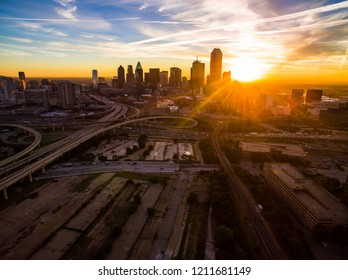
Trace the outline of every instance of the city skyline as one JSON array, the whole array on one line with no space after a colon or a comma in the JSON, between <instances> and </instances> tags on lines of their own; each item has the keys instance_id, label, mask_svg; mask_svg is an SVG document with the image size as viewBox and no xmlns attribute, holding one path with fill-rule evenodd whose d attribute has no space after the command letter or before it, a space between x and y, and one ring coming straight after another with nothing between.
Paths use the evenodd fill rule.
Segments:
<instances>
[{"instance_id":1,"label":"city skyline","mask_svg":"<svg viewBox=\"0 0 348 280\"><path fill-rule=\"evenodd\" d=\"M209 0L201 1L178 1L174 3L158 0L149 2L136 0L108 1L88 0L84 1L66 0L38 1L29 0L24 2L15 0L10 3L3 3L0 14L2 42L0 48L2 63L2 75L17 77L19 71L25 72L28 77L90 77L92 69L96 69L101 77L112 77L116 75L118 66L136 65L139 60L143 69L156 68L167 70L174 66L182 69L182 76L190 77L190 65L197 58L205 64L205 74L209 75L210 52L215 48L221 49L223 56L222 72L231 70L232 78L243 81L267 78L267 79L319 83L347 83L348 71L347 59L348 1L280 1L230 1L224 0L217 3Z\"/></svg>"}]
</instances>

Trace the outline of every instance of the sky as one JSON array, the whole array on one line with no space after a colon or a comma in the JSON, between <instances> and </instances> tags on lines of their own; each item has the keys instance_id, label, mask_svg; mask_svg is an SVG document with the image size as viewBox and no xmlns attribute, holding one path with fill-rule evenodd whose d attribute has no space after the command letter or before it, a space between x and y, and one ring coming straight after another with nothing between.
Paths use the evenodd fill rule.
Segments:
<instances>
[{"instance_id":1,"label":"sky","mask_svg":"<svg viewBox=\"0 0 348 280\"><path fill-rule=\"evenodd\" d=\"M150 68L159 68L164 71L174 66L179 67L189 79L192 62L197 58L205 63L205 74L209 75L209 62L211 50L219 47L223 53L223 71L230 71L235 79L267 79L308 82L337 83L348 83L348 1L314 0L150 0L10 0L0 0L0 75L18 77L18 71L25 71L27 77L90 77L92 69L97 69L99 76L110 77L117 75L117 68L121 65L126 69L128 64L135 66L139 60L145 72Z\"/></svg>"}]
</instances>

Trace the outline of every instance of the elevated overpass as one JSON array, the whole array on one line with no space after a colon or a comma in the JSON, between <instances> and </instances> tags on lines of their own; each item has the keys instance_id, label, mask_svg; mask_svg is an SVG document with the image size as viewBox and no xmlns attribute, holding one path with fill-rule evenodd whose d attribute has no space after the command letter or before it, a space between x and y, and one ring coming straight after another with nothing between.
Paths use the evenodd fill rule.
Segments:
<instances>
[{"instance_id":1,"label":"elevated overpass","mask_svg":"<svg viewBox=\"0 0 348 280\"><path fill-rule=\"evenodd\" d=\"M19 159L25 155L29 153L33 150L40 144L41 140L41 134L37 131L29 127L24 126L16 124L0 124L0 126L9 127L15 127L26 131L32 134L35 138L31 145L30 145L26 148L18 153L12 156L1 161L0 162L0 167L4 166Z\"/></svg>"},{"instance_id":2,"label":"elevated overpass","mask_svg":"<svg viewBox=\"0 0 348 280\"><path fill-rule=\"evenodd\" d=\"M123 125L150 120L163 119L184 119L193 123L186 127L192 127L197 125L197 121L187 117L175 116L169 116L163 115L161 116L151 116L140 118L135 118L130 120L126 120L109 126L96 129L95 126L87 131L77 132L75 137L66 141L64 145L60 145L54 149L51 153L44 156L33 163L29 163L26 167L24 167L20 170L16 171L4 178L0 180L0 191L2 191L5 199L8 199L7 192L7 188L11 186L11 185L28 176L30 181L32 181L32 173L33 173L41 169L44 171L45 166L51 163L56 160L60 157L65 153L73 149L82 143L92 138L97 135L108 131Z\"/></svg>"}]
</instances>

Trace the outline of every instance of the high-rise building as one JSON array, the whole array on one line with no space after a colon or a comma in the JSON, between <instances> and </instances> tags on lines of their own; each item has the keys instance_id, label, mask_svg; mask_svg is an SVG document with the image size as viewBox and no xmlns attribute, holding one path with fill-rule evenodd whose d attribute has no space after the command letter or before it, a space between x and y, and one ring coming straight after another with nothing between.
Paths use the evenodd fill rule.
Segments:
<instances>
[{"instance_id":1,"label":"high-rise building","mask_svg":"<svg viewBox=\"0 0 348 280\"><path fill-rule=\"evenodd\" d=\"M25 102L27 106L41 106L46 108L50 108L49 99L48 91L44 89L29 89L24 91Z\"/></svg>"},{"instance_id":2,"label":"high-rise building","mask_svg":"<svg viewBox=\"0 0 348 280\"><path fill-rule=\"evenodd\" d=\"M19 72L18 73L20 81L21 79L21 84L22 90L26 89L26 80L25 73L21 71Z\"/></svg>"},{"instance_id":3,"label":"high-rise building","mask_svg":"<svg viewBox=\"0 0 348 280\"><path fill-rule=\"evenodd\" d=\"M201 88L204 86L204 80L205 64L197 60L196 60L192 63L191 72L191 78L190 82L191 88L195 94L199 93Z\"/></svg>"},{"instance_id":4,"label":"high-rise building","mask_svg":"<svg viewBox=\"0 0 348 280\"><path fill-rule=\"evenodd\" d=\"M76 103L76 101L74 89L70 81L58 81L57 84L58 91L57 92L58 106L65 108L73 107Z\"/></svg>"},{"instance_id":5,"label":"high-rise building","mask_svg":"<svg viewBox=\"0 0 348 280\"><path fill-rule=\"evenodd\" d=\"M180 88L181 86L181 80L182 70L180 68L176 67L171 67L170 70L169 84L170 86Z\"/></svg>"},{"instance_id":6,"label":"high-rise building","mask_svg":"<svg viewBox=\"0 0 348 280\"><path fill-rule=\"evenodd\" d=\"M146 72L144 74L144 82L145 86L149 86L149 74L150 73Z\"/></svg>"},{"instance_id":7,"label":"high-rise building","mask_svg":"<svg viewBox=\"0 0 348 280\"><path fill-rule=\"evenodd\" d=\"M122 88L124 87L125 79L125 71L123 66L119 66L118 69L118 88Z\"/></svg>"},{"instance_id":8,"label":"high-rise building","mask_svg":"<svg viewBox=\"0 0 348 280\"><path fill-rule=\"evenodd\" d=\"M143 77L143 70L140 62L138 62L135 69L135 82L138 84L142 84L144 82Z\"/></svg>"},{"instance_id":9,"label":"high-rise building","mask_svg":"<svg viewBox=\"0 0 348 280\"><path fill-rule=\"evenodd\" d=\"M15 97L14 93L15 89L15 83L13 79L13 78L2 76L0 76L0 102L5 103L9 102L9 101Z\"/></svg>"},{"instance_id":10,"label":"high-rise building","mask_svg":"<svg viewBox=\"0 0 348 280\"><path fill-rule=\"evenodd\" d=\"M98 71L94 69L93 71L92 69L92 76L93 88L95 88L95 90L98 86Z\"/></svg>"},{"instance_id":11,"label":"high-rise building","mask_svg":"<svg viewBox=\"0 0 348 280\"><path fill-rule=\"evenodd\" d=\"M292 92L291 97L290 104L292 108L300 106L304 101L304 90L302 89L293 89Z\"/></svg>"},{"instance_id":12,"label":"high-rise building","mask_svg":"<svg viewBox=\"0 0 348 280\"><path fill-rule=\"evenodd\" d=\"M118 87L118 80L117 76L114 76L111 80L112 88L114 88L114 89Z\"/></svg>"},{"instance_id":13,"label":"high-rise building","mask_svg":"<svg viewBox=\"0 0 348 280\"><path fill-rule=\"evenodd\" d=\"M161 71L159 75L160 79L160 82L161 86L166 86L168 83L168 71Z\"/></svg>"},{"instance_id":14,"label":"high-rise building","mask_svg":"<svg viewBox=\"0 0 348 280\"><path fill-rule=\"evenodd\" d=\"M126 80L126 88L129 89L133 89L135 85L135 79L133 71L133 69L132 65L128 65L127 69Z\"/></svg>"},{"instance_id":15,"label":"high-rise building","mask_svg":"<svg viewBox=\"0 0 348 280\"><path fill-rule=\"evenodd\" d=\"M160 78L159 72L160 74L160 69L158 68L150 68L149 71L149 86L153 89L157 89L157 87L160 82Z\"/></svg>"},{"instance_id":16,"label":"high-rise building","mask_svg":"<svg viewBox=\"0 0 348 280\"><path fill-rule=\"evenodd\" d=\"M322 96L323 94L323 90L319 89L307 89L306 92L305 102L308 103L317 102L321 101Z\"/></svg>"},{"instance_id":17,"label":"high-rise building","mask_svg":"<svg viewBox=\"0 0 348 280\"><path fill-rule=\"evenodd\" d=\"M185 89L186 90L188 86L188 80L186 76L182 77L182 86L181 84L182 89Z\"/></svg>"},{"instance_id":18,"label":"high-rise building","mask_svg":"<svg viewBox=\"0 0 348 280\"><path fill-rule=\"evenodd\" d=\"M30 89L38 89L40 88L40 84L38 80L30 80L29 83Z\"/></svg>"},{"instance_id":19,"label":"high-rise building","mask_svg":"<svg viewBox=\"0 0 348 280\"><path fill-rule=\"evenodd\" d=\"M221 50L216 48L213 48L215 49L211 52L210 61L210 68L209 83L212 83L217 82L221 80L222 66L222 59L223 55Z\"/></svg>"},{"instance_id":20,"label":"high-rise building","mask_svg":"<svg viewBox=\"0 0 348 280\"><path fill-rule=\"evenodd\" d=\"M227 71L229 72L223 72L222 79L222 80L226 82L231 81L231 71Z\"/></svg>"}]
</instances>

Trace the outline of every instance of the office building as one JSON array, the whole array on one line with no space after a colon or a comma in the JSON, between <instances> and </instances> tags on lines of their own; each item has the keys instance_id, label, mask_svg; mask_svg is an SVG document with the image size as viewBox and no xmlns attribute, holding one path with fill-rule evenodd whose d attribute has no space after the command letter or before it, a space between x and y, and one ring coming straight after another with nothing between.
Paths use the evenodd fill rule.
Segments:
<instances>
[{"instance_id":1,"label":"office building","mask_svg":"<svg viewBox=\"0 0 348 280\"><path fill-rule=\"evenodd\" d=\"M308 179L296 169L288 163L264 163L263 174L267 183L289 206L305 227L314 232L319 227L330 232L335 226L339 225L348 226L348 209L324 189L317 185L311 180Z\"/></svg>"},{"instance_id":2,"label":"office building","mask_svg":"<svg viewBox=\"0 0 348 280\"><path fill-rule=\"evenodd\" d=\"M29 88L32 89L40 89L40 84L38 80L30 80L29 83Z\"/></svg>"},{"instance_id":3,"label":"office building","mask_svg":"<svg viewBox=\"0 0 348 280\"><path fill-rule=\"evenodd\" d=\"M292 108L298 107L303 104L304 100L304 90L302 89L293 89L291 95L290 104Z\"/></svg>"},{"instance_id":4,"label":"office building","mask_svg":"<svg viewBox=\"0 0 348 280\"><path fill-rule=\"evenodd\" d=\"M191 81L190 79L191 90L192 90L194 94L199 94L204 85L205 65L205 64L197 60L196 60L192 63L191 72Z\"/></svg>"},{"instance_id":5,"label":"office building","mask_svg":"<svg viewBox=\"0 0 348 280\"><path fill-rule=\"evenodd\" d=\"M149 87L153 89L157 89L157 88L160 83L160 69L158 68L150 68L149 71Z\"/></svg>"},{"instance_id":6,"label":"office building","mask_svg":"<svg viewBox=\"0 0 348 280\"><path fill-rule=\"evenodd\" d=\"M111 84L112 88L116 89L117 87L118 89L118 80L117 76L114 76L111 80Z\"/></svg>"},{"instance_id":7,"label":"office building","mask_svg":"<svg viewBox=\"0 0 348 280\"><path fill-rule=\"evenodd\" d=\"M149 74L150 73L146 72L144 74L144 82L145 86L149 86Z\"/></svg>"},{"instance_id":8,"label":"office building","mask_svg":"<svg viewBox=\"0 0 348 280\"><path fill-rule=\"evenodd\" d=\"M130 90L134 88L135 86L135 77L133 72L133 68L132 65L128 65L127 69L126 80L126 89Z\"/></svg>"},{"instance_id":9,"label":"office building","mask_svg":"<svg viewBox=\"0 0 348 280\"><path fill-rule=\"evenodd\" d=\"M21 88L22 90L26 89L26 80L25 73L23 72L18 72L19 78L21 82Z\"/></svg>"},{"instance_id":10,"label":"office building","mask_svg":"<svg viewBox=\"0 0 348 280\"><path fill-rule=\"evenodd\" d=\"M171 67L170 70L169 85L172 87L180 88L181 86L181 80L182 70L180 68L176 67Z\"/></svg>"},{"instance_id":11,"label":"office building","mask_svg":"<svg viewBox=\"0 0 348 280\"><path fill-rule=\"evenodd\" d=\"M125 71L123 66L119 66L118 69L117 74L118 72L117 80L118 78L118 88L122 89L124 88L125 78Z\"/></svg>"},{"instance_id":12,"label":"office building","mask_svg":"<svg viewBox=\"0 0 348 280\"><path fill-rule=\"evenodd\" d=\"M231 80L231 71L227 71L229 72L223 72L222 79L224 82L230 82Z\"/></svg>"},{"instance_id":13,"label":"office building","mask_svg":"<svg viewBox=\"0 0 348 280\"><path fill-rule=\"evenodd\" d=\"M182 86L181 84L182 89L185 89L186 90L188 86L188 80L186 76L182 77Z\"/></svg>"},{"instance_id":14,"label":"office building","mask_svg":"<svg viewBox=\"0 0 348 280\"><path fill-rule=\"evenodd\" d=\"M160 75L160 82L161 86L167 86L169 82L168 75L168 71L161 71L159 75Z\"/></svg>"},{"instance_id":15,"label":"office building","mask_svg":"<svg viewBox=\"0 0 348 280\"><path fill-rule=\"evenodd\" d=\"M98 71L96 70L92 70L92 79L93 87L95 90L98 86Z\"/></svg>"},{"instance_id":16,"label":"office building","mask_svg":"<svg viewBox=\"0 0 348 280\"><path fill-rule=\"evenodd\" d=\"M15 101L15 97L14 93L15 89L15 83L13 79L13 78L2 76L0 76L0 102L3 103L7 103L11 101L12 99L13 103Z\"/></svg>"},{"instance_id":17,"label":"office building","mask_svg":"<svg viewBox=\"0 0 348 280\"><path fill-rule=\"evenodd\" d=\"M319 89L307 89L306 91L306 95L305 100L306 104L308 103L319 102L321 101L323 93L323 90Z\"/></svg>"},{"instance_id":18,"label":"office building","mask_svg":"<svg viewBox=\"0 0 348 280\"><path fill-rule=\"evenodd\" d=\"M210 61L210 68L209 83L212 83L217 82L221 80L222 66L222 59L223 55L220 49L216 48L211 52Z\"/></svg>"},{"instance_id":19,"label":"office building","mask_svg":"<svg viewBox=\"0 0 348 280\"><path fill-rule=\"evenodd\" d=\"M140 62L138 62L135 69L135 80L136 84L142 84L144 82L143 77L143 70Z\"/></svg>"},{"instance_id":20,"label":"office building","mask_svg":"<svg viewBox=\"0 0 348 280\"><path fill-rule=\"evenodd\" d=\"M49 96L47 90L41 89L29 89L24 91L25 104L28 106L41 106L47 109L50 107L49 100Z\"/></svg>"},{"instance_id":21,"label":"office building","mask_svg":"<svg viewBox=\"0 0 348 280\"><path fill-rule=\"evenodd\" d=\"M69 108L73 107L76 103L76 99L74 89L70 81L58 81L57 84L58 91L57 92L58 106L64 108Z\"/></svg>"}]
</instances>

